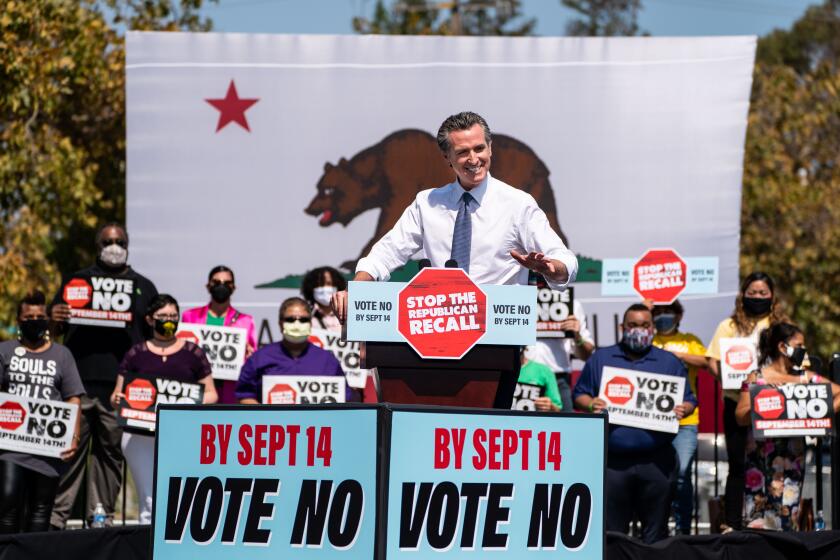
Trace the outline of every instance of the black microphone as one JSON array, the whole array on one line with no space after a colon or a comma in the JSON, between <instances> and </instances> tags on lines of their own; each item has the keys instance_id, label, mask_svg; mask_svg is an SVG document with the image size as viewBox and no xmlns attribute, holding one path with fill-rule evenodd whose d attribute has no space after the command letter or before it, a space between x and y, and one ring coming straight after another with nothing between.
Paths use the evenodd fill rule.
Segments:
<instances>
[{"instance_id":1,"label":"black microphone","mask_svg":"<svg viewBox=\"0 0 840 560\"><path fill-rule=\"evenodd\" d=\"M423 258L425 259L420 259L418 262L419 269L421 270L427 267L431 267L431 260L427 258Z\"/></svg>"},{"instance_id":2,"label":"black microphone","mask_svg":"<svg viewBox=\"0 0 840 560\"><path fill-rule=\"evenodd\" d=\"M444 266L447 268L459 268L457 261L453 259L450 259L446 261Z\"/></svg>"}]
</instances>

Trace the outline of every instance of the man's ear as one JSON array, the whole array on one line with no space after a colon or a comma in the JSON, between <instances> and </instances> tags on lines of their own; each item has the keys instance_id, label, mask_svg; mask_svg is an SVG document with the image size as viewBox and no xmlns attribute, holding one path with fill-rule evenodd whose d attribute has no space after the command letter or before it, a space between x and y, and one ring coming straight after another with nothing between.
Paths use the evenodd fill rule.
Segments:
<instances>
[{"instance_id":1,"label":"man's ear","mask_svg":"<svg viewBox=\"0 0 840 560\"><path fill-rule=\"evenodd\" d=\"M442 156L445 160L450 168L452 167L448 154L444 153L443 152Z\"/></svg>"}]
</instances>

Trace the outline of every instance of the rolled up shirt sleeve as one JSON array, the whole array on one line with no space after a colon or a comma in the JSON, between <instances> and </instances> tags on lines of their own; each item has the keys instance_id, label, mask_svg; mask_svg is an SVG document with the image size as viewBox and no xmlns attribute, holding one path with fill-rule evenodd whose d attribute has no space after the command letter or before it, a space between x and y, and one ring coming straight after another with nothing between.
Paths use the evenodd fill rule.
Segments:
<instances>
[{"instance_id":1,"label":"rolled up shirt sleeve","mask_svg":"<svg viewBox=\"0 0 840 560\"><path fill-rule=\"evenodd\" d=\"M529 252L542 252L547 258L560 261L565 265L568 275L565 282L555 282L546 278L548 285L553 289L562 290L575 280L578 269L578 263L576 255L566 247L561 238L552 228L545 213L541 210L531 197L524 208L523 215L519 223L520 231L520 238L524 249Z\"/></svg>"},{"instance_id":2,"label":"rolled up shirt sleeve","mask_svg":"<svg viewBox=\"0 0 840 560\"><path fill-rule=\"evenodd\" d=\"M410 258L422 248L422 226L419 203L416 198L405 210L394 227L375 244L368 255L357 262L356 272L365 272L371 275L375 280L386 281L390 278L391 272L397 268L406 264Z\"/></svg>"}]
</instances>

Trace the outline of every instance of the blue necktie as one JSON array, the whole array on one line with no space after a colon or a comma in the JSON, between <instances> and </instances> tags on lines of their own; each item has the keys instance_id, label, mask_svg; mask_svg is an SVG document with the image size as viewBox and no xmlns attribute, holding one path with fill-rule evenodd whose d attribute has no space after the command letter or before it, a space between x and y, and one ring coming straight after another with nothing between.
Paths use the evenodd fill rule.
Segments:
<instances>
[{"instance_id":1,"label":"blue necktie","mask_svg":"<svg viewBox=\"0 0 840 560\"><path fill-rule=\"evenodd\" d=\"M451 254L451 259L455 260L459 267L469 272L471 241L471 221L470 206L475 200L473 196L469 193L465 192L461 198L461 204L459 208L454 227Z\"/></svg>"}]
</instances>

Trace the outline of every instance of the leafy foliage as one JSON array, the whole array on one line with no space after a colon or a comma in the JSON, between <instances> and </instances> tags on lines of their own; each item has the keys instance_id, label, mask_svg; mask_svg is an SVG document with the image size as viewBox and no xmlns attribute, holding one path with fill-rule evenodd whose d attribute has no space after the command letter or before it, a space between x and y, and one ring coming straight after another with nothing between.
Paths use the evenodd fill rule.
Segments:
<instances>
[{"instance_id":1,"label":"leafy foliage","mask_svg":"<svg viewBox=\"0 0 840 560\"><path fill-rule=\"evenodd\" d=\"M117 29L126 25L133 29L209 29L210 23L196 14L203 0L183 0L177 4L171 0L107 0L104 4L88 0L71 1L41 0L5 0L0 15L0 278L5 296L0 300L0 325L13 325L15 304L28 289L39 288L50 294L59 286L60 271L73 269L93 261L93 234L97 224L110 220L124 220L125 174L124 41Z\"/></svg>"},{"instance_id":2,"label":"leafy foliage","mask_svg":"<svg viewBox=\"0 0 840 560\"><path fill-rule=\"evenodd\" d=\"M566 34L573 36L631 36L638 35L640 31L637 21L638 14L642 7L641 0L560 0L563 5L577 13L579 17L568 22L566 26Z\"/></svg>"},{"instance_id":3,"label":"leafy foliage","mask_svg":"<svg viewBox=\"0 0 840 560\"><path fill-rule=\"evenodd\" d=\"M353 28L357 33L372 34L429 35L519 36L530 35L536 24L536 19L522 20L521 0L497 0L492 2L485 0L466 0L447 2L429 2L425 0L403 0L394 2L389 9L382 0L377 0L372 19L358 17L353 19Z\"/></svg>"}]
</instances>

